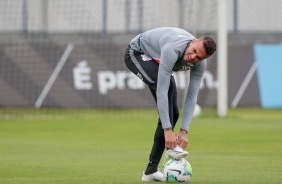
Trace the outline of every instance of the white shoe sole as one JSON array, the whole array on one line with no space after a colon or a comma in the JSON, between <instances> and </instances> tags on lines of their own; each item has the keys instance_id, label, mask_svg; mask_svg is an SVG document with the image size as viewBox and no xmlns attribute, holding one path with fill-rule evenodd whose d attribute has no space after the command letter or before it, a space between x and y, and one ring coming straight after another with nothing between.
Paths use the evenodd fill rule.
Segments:
<instances>
[{"instance_id":1,"label":"white shoe sole","mask_svg":"<svg viewBox=\"0 0 282 184\"><path fill-rule=\"evenodd\" d=\"M188 153L187 151L182 151L180 152L171 150L167 150L166 154L169 158L176 159L180 159L185 157L189 154Z\"/></svg>"},{"instance_id":2,"label":"white shoe sole","mask_svg":"<svg viewBox=\"0 0 282 184\"><path fill-rule=\"evenodd\" d=\"M160 171L157 171L157 172L149 175L145 175L143 172L143 175L141 179L142 182L163 182L165 181L163 175L160 173L156 173L159 172ZM160 176L155 176L155 175L159 175Z\"/></svg>"}]
</instances>

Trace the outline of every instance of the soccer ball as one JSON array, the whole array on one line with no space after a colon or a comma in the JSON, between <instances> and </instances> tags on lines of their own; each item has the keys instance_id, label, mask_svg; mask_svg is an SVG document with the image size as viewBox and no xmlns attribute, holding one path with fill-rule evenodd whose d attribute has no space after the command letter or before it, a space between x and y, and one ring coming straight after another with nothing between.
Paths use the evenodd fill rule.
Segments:
<instances>
[{"instance_id":1,"label":"soccer ball","mask_svg":"<svg viewBox=\"0 0 282 184\"><path fill-rule=\"evenodd\" d=\"M200 106L201 105L197 104L196 103L193 115L193 118L196 118L200 116L201 115L201 111L202 111Z\"/></svg>"},{"instance_id":2,"label":"soccer ball","mask_svg":"<svg viewBox=\"0 0 282 184\"><path fill-rule=\"evenodd\" d=\"M163 171L165 181L168 183L188 182L189 182L191 177L192 177L192 168L189 162L184 158L183 158L179 160L171 159L164 165L164 173Z\"/></svg>"}]
</instances>

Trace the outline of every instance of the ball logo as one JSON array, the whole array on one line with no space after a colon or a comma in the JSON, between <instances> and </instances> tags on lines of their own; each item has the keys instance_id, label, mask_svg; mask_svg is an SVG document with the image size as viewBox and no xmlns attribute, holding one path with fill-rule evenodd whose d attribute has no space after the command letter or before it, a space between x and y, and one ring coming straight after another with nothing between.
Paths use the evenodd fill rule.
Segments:
<instances>
[{"instance_id":1,"label":"ball logo","mask_svg":"<svg viewBox=\"0 0 282 184\"><path fill-rule=\"evenodd\" d=\"M173 169L168 169L169 171L173 171L178 172L179 175L182 173L181 170Z\"/></svg>"}]
</instances>

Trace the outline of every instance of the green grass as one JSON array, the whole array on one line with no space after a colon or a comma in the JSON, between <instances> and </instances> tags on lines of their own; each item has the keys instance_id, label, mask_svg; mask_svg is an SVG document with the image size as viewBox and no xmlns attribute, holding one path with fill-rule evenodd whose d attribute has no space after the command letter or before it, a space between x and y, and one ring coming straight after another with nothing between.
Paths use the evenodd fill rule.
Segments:
<instances>
[{"instance_id":1,"label":"green grass","mask_svg":"<svg viewBox=\"0 0 282 184\"><path fill-rule=\"evenodd\" d=\"M109 111L85 110L85 115L88 119L73 118L73 112L59 110L64 114L63 118L47 119L38 118L43 114L47 115L42 111L17 109L11 110L0 110L0 116L4 117L8 111L14 115L9 114L10 120L0 120L0 184L45 184L49 183L70 184L85 184L89 183L98 184L141 184L141 175L146 166L151 145L157 118L156 110L129 110ZM193 169L193 176L190 183L197 184L255 184L259 183L276 184L282 184L282 109L273 110L251 109L231 109L227 118L218 118L214 109L204 109L202 116L192 122L189 134L188 159ZM52 112L47 114L52 117Z\"/></svg>"}]
</instances>

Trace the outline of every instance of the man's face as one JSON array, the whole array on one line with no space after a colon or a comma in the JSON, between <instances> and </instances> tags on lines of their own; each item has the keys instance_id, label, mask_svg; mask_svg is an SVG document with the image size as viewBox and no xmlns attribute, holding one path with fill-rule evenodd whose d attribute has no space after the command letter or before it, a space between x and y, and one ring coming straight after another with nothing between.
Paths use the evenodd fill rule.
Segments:
<instances>
[{"instance_id":1,"label":"man's face","mask_svg":"<svg viewBox=\"0 0 282 184\"><path fill-rule=\"evenodd\" d=\"M203 45L203 41L197 40L192 40L189 46L186 50L184 55L184 59L186 62L195 63L199 62L200 61L209 57L206 53L206 52Z\"/></svg>"}]
</instances>

